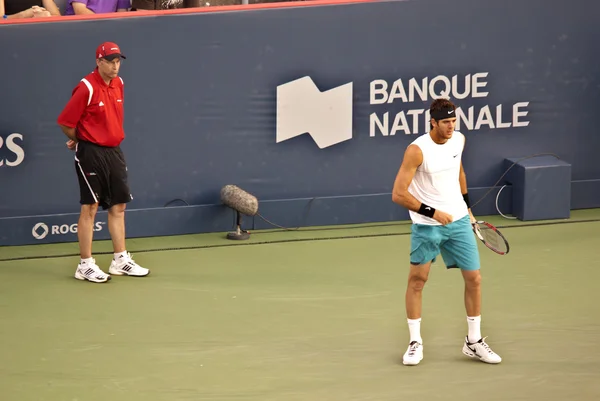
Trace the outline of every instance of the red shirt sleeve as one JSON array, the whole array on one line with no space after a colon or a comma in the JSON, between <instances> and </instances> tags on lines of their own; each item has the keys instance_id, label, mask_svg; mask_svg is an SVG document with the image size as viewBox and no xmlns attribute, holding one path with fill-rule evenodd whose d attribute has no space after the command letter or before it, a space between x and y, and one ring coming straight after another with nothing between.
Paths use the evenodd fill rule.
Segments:
<instances>
[{"instance_id":1,"label":"red shirt sleeve","mask_svg":"<svg viewBox=\"0 0 600 401\"><path fill-rule=\"evenodd\" d=\"M59 116L57 120L58 124L72 128L76 127L87 106L89 98L89 90L83 82L80 82L73 91L72 96Z\"/></svg>"},{"instance_id":2,"label":"red shirt sleeve","mask_svg":"<svg viewBox=\"0 0 600 401\"><path fill-rule=\"evenodd\" d=\"M124 82L122 78L120 77L119 76L121 84L120 86L121 94L121 98L124 103Z\"/></svg>"}]
</instances>

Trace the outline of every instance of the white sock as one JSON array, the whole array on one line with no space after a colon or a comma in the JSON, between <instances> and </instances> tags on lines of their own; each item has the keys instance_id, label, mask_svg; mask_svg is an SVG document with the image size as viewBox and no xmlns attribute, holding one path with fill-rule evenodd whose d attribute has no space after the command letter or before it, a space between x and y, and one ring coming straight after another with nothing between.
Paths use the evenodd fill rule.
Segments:
<instances>
[{"instance_id":1,"label":"white sock","mask_svg":"<svg viewBox=\"0 0 600 401\"><path fill-rule=\"evenodd\" d=\"M80 261L80 264L83 265L90 263L90 264L93 263L93 258L90 257L90 258L83 259L83 257Z\"/></svg>"},{"instance_id":2,"label":"white sock","mask_svg":"<svg viewBox=\"0 0 600 401\"><path fill-rule=\"evenodd\" d=\"M115 261L119 260L120 256L121 257L125 258L127 255L127 251L125 251L118 253L114 253L114 259Z\"/></svg>"},{"instance_id":3,"label":"white sock","mask_svg":"<svg viewBox=\"0 0 600 401\"><path fill-rule=\"evenodd\" d=\"M481 316L478 316L474 317L467 317L468 327L468 340L470 343L474 343L478 341L482 338L481 333L480 326L481 320Z\"/></svg>"},{"instance_id":4,"label":"white sock","mask_svg":"<svg viewBox=\"0 0 600 401\"><path fill-rule=\"evenodd\" d=\"M408 326L409 328L410 338L410 342L415 341L416 341L422 344L424 342L423 341L421 337L420 330L421 318L417 318L419 319L407 319Z\"/></svg>"}]
</instances>

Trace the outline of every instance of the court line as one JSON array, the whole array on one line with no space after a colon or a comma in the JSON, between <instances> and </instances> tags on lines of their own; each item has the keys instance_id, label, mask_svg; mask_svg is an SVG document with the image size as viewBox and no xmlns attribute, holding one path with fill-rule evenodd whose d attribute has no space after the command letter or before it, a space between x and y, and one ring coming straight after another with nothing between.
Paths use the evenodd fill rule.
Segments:
<instances>
[{"instance_id":1,"label":"court line","mask_svg":"<svg viewBox=\"0 0 600 401\"><path fill-rule=\"evenodd\" d=\"M243 243L234 241L228 243L186 246L178 247L153 248L149 249L131 250L132 253L143 253L172 251L230 247L248 246L302 242L349 239L366 238L393 236L403 236L410 235L410 232L392 233L360 234L302 238L294 238L257 241ZM600 218L595 219L571 220L533 223L526 223L515 225L497 225L496 227L500 229L512 229L526 227L586 223L600 222ZM64 254L32 256L25 256L0 259L0 262L43 259L49 259L71 257L80 257L79 253ZM107 252L96 252L95 255L112 255L112 251ZM296 232L303 232L300 229Z\"/></svg>"}]
</instances>

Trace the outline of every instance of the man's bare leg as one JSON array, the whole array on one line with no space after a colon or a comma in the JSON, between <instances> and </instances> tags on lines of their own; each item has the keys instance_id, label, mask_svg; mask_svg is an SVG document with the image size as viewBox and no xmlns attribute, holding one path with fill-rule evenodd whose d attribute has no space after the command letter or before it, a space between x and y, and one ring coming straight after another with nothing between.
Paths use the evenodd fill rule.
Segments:
<instances>
[{"instance_id":1,"label":"man's bare leg","mask_svg":"<svg viewBox=\"0 0 600 401\"><path fill-rule=\"evenodd\" d=\"M468 340L472 343L479 341L481 338L481 331L480 327L481 317L481 277L480 270L461 270L464 279L465 285L464 299L469 331L468 332Z\"/></svg>"},{"instance_id":2,"label":"man's bare leg","mask_svg":"<svg viewBox=\"0 0 600 401\"><path fill-rule=\"evenodd\" d=\"M114 275L123 275L143 277L149 274L149 270L140 266L132 259L130 254L126 251L125 222L125 214L126 204L117 204L108 209L108 224L114 250L114 256L108 271Z\"/></svg>"},{"instance_id":3,"label":"man's bare leg","mask_svg":"<svg viewBox=\"0 0 600 401\"><path fill-rule=\"evenodd\" d=\"M80 252L81 259L86 260L92 257L93 228L96 214L98 208L98 204L92 204L90 205L82 205L77 229Z\"/></svg>"},{"instance_id":4,"label":"man's bare leg","mask_svg":"<svg viewBox=\"0 0 600 401\"><path fill-rule=\"evenodd\" d=\"M126 251L125 238L125 212L126 204L118 204L111 207L108 211L108 225L111 238L113 245L114 253L118 254Z\"/></svg>"},{"instance_id":5,"label":"man's bare leg","mask_svg":"<svg viewBox=\"0 0 600 401\"><path fill-rule=\"evenodd\" d=\"M405 297L407 320L410 336L410 343L403 357L403 365L417 365L423 358L423 341L420 333L420 329L422 306L422 294L424 286L428 278L431 262L423 265L410 265L410 269Z\"/></svg>"},{"instance_id":6,"label":"man's bare leg","mask_svg":"<svg viewBox=\"0 0 600 401\"><path fill-rule=\"evenodd\" d=\"M483 339L481 333L481 275L479 270L462 270L462 274L465 282L465 295L464 293L465 308L467 313L468 331L467 339L463 347L463 353L469 357L476 358L484 362L494 364L500 363L502 359L499 355L492 351L488 344Z\"/></svg>"},{"instance_id":7,"label":"man's bare leg","mask_svg":"<svg viewBox=\"0 0 600 401\"><path fill-rule=\"evenodd\" d=\"M410 265L410 268L406 293L405 297L407 318L413 320L421 318L422 306L422 293L429 274L431 263L429 263L422 265Z\"/></svg>"},{"instance_id":8,"label":"man's bare leg","mask_svg":"<svg viewBox=\"0 0 600 401\"><path fill-rule=\"evenodd\" d=\"M81 280L85 280L98 283L103 283L110 280L110 276L105 273L96 265L92 255L93 231L96 213L98 208L98 204L92 204L90 205L82 205L79 219L77 232L80 251L81 260L75 273L75 278Z\"/></svg>"}]
</instances>

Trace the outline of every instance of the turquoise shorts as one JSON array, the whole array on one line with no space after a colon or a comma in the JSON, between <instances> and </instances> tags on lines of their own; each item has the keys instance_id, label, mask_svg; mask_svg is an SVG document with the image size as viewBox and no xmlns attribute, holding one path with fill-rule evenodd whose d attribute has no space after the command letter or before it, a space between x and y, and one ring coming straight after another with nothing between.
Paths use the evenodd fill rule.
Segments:
<instances>
[{"instance_id":1,"label":"turquoise shorts","mask_svg":"<svg viewBox=\"0 0 600 401\"><path fill-rule=\"evenodd\" d=\"M469 214L461 219L446 225L447 226L435 225L413 224L411 228L411 243L410 260L411 264L416 265L425 264L431 262L435 262L437 256L441 253L444 262L447 268L459 268L463 270L478 270L480 267L480 262L477 242L471 226Z\"/></svg>"}]
</instances>

